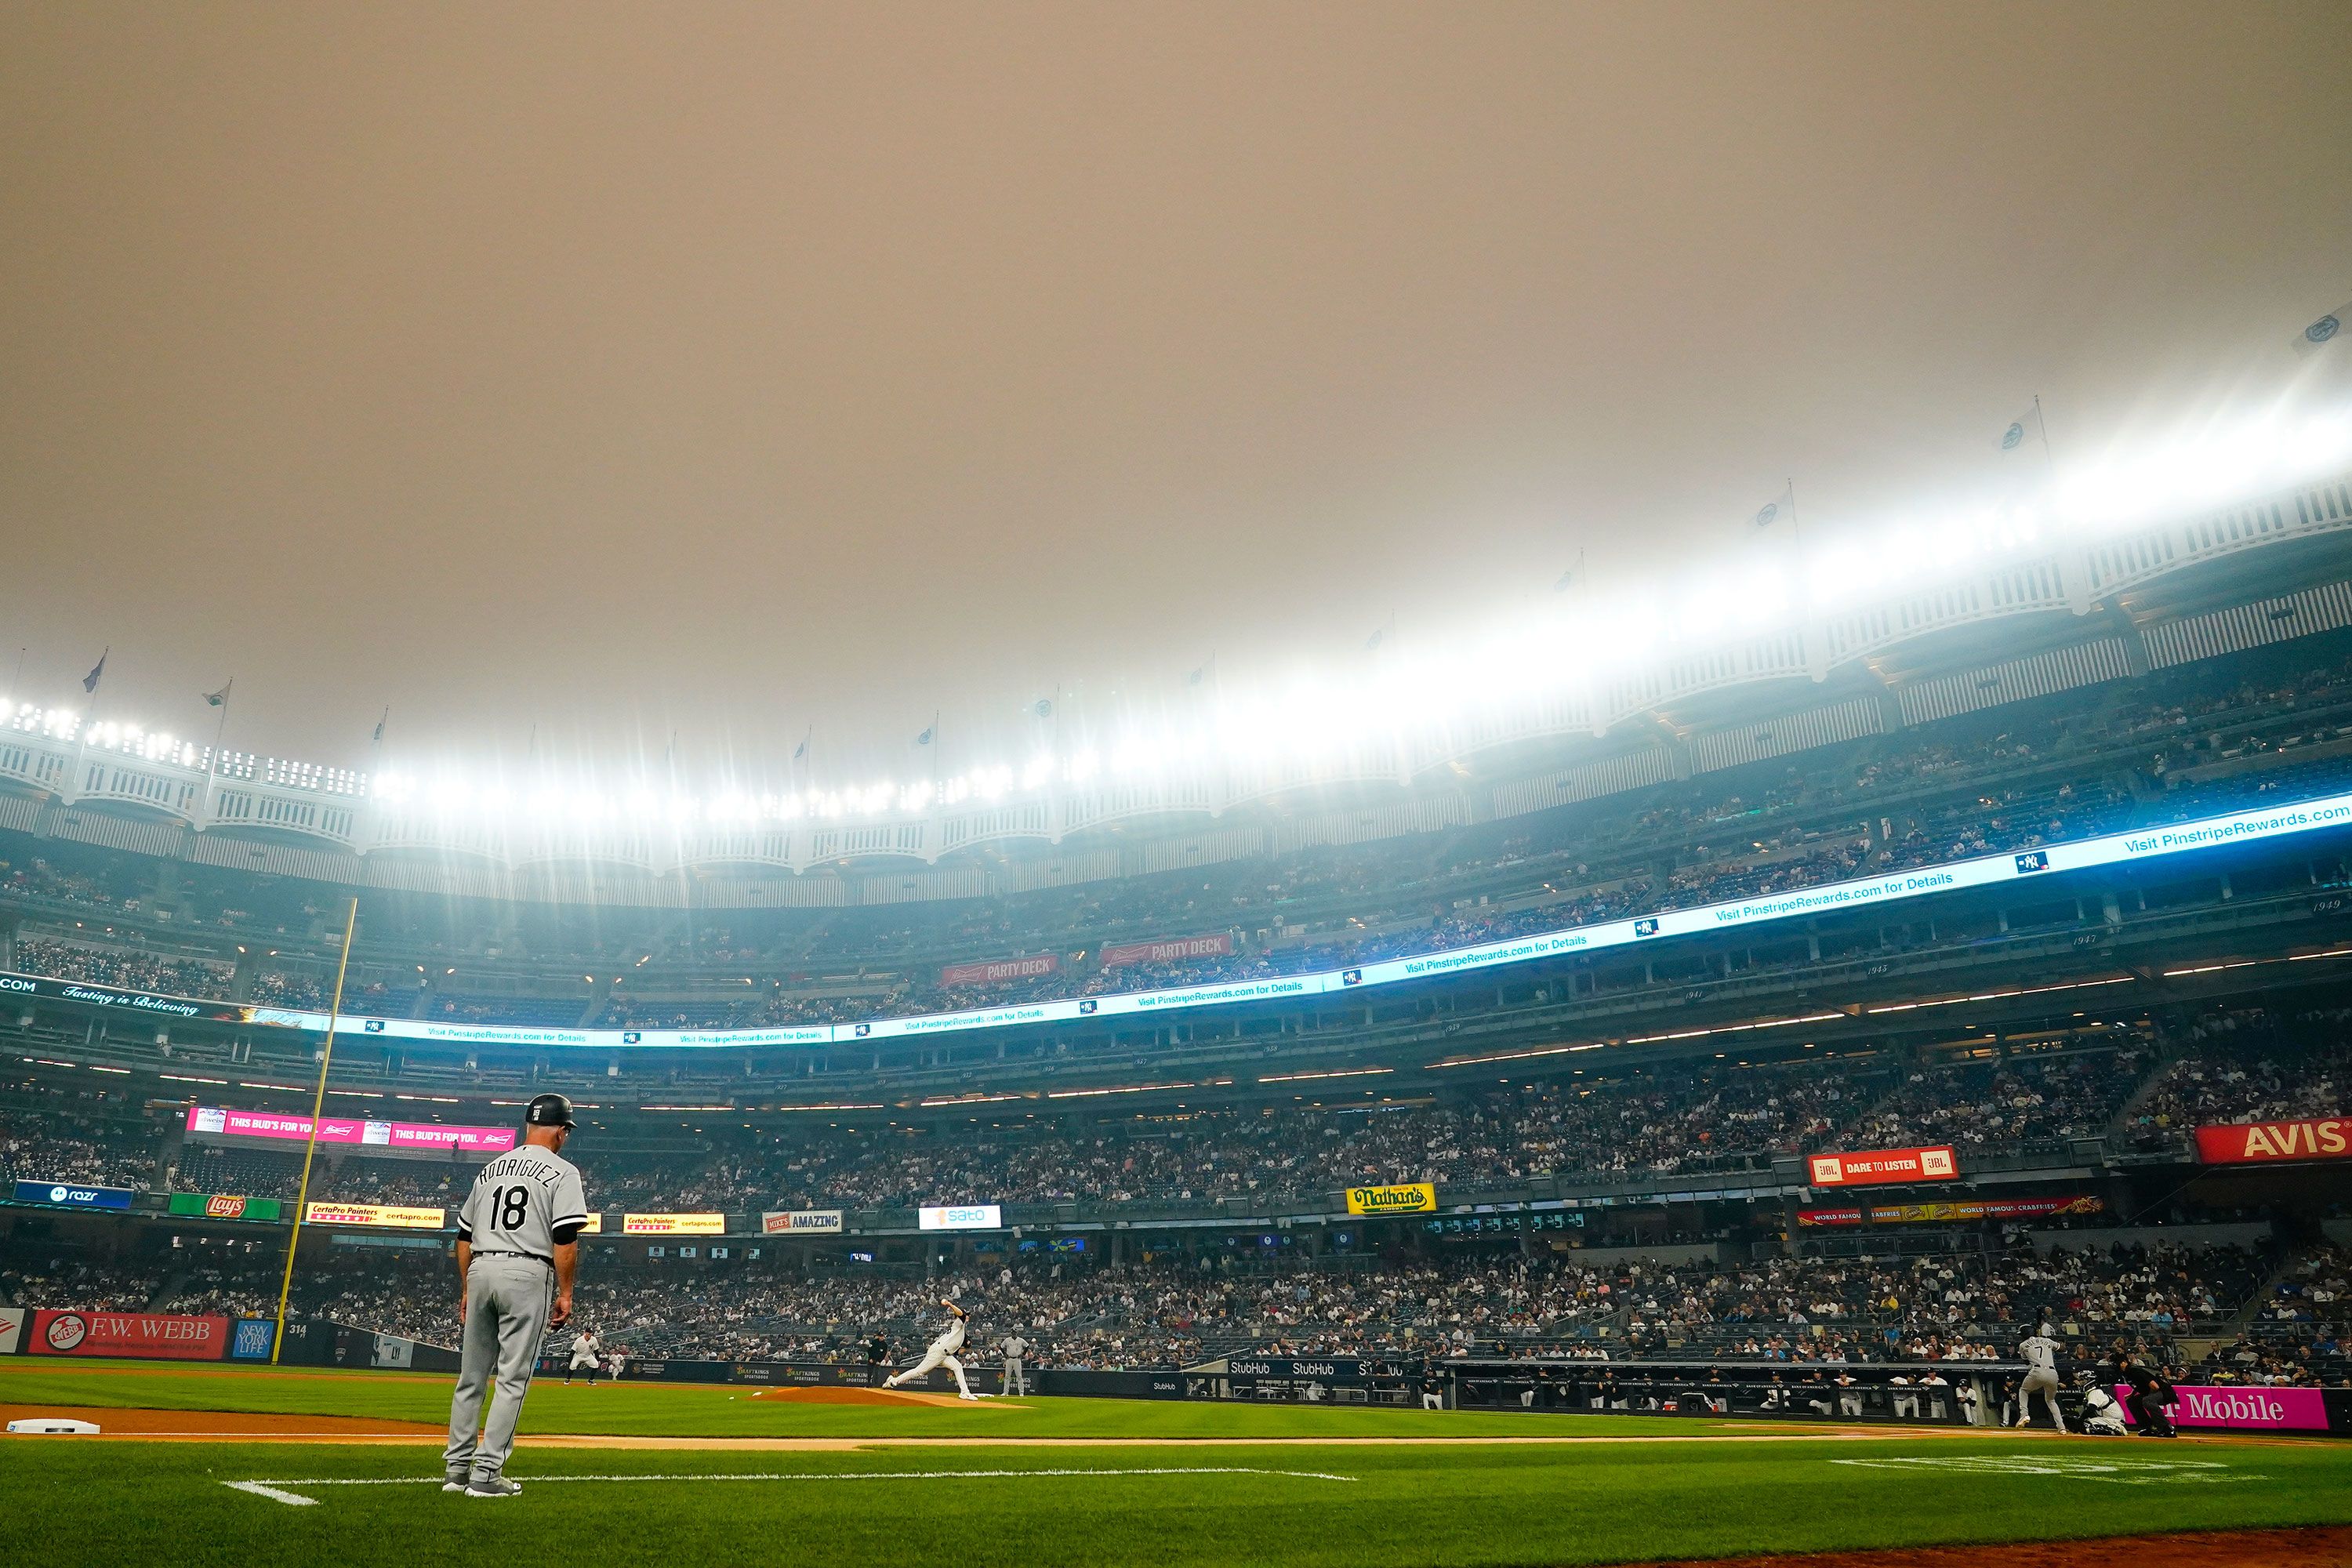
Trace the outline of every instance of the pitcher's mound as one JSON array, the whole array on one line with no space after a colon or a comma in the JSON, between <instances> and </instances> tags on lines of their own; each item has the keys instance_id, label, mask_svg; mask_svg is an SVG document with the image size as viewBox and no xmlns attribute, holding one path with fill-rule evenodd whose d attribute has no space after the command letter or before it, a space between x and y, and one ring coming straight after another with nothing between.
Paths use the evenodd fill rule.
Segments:
<instances>
[{"instance_id":1,"label":"pitcher's mound","mask_svg":"<svg viewBox=\"0 0 2352 1568\"><path fill-rule=\"evenodd\" d=\"M877 1387L837 1385L834 1386L778 1387L763 1389L751 1395L753 1399L829 1405L901 1406L916 1405L986 1407L990 1401L968 1402L952 1395L909 1390L893 1390Z\"/></svg>"}]
</instances>

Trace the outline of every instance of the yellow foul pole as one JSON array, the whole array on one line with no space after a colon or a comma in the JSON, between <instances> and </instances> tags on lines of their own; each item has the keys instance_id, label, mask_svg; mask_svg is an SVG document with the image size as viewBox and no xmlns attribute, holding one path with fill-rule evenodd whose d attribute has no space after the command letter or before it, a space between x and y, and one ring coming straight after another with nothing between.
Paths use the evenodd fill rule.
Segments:
<instances>
[{"instance_id":1,"label":"yellow foul pole","mask_svg":"<svg viewBox=\"0 0 2352 1568\"><path fill-rule=\"evenodd\" d=\"M272 1364L278 1364L282 1349L295 1252L307 1206L307 1197L341 1005L355 927L357 902L355 895L350 902L324 1042L291 1233L289 1241L277 1311L277 1324L271 1356Z\"/></svg>"}]
</instances>

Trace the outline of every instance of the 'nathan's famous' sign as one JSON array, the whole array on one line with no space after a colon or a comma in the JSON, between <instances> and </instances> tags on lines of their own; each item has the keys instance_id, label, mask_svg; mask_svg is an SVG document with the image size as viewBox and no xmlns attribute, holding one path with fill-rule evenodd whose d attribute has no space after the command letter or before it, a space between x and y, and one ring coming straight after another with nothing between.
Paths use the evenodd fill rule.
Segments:
<instances>
[{"instance_id":1,"label":"'nathan's famous' sign","mask_svg":"<svg viewBox=\"0 0 2352 1568\"><path fill-rule=\"evenodd\" d=\"M1351 1215L1367 1215L1427 1213L1436 1209L1433 1184L1423 1183L1385 1185L1352 1187L1347 1193L1348 1212Z\"/></svg>"},{"instance_id":2,"label":"'nathan's famous' sign","mask_svg":"<svg viewBox=\"0 0 2352 1568\"><path fill-rule=\"evenodd\" d=\"M2196 1131L2198 1155L2202 1163L2231 1163L2352 1159L2352 1117L2340 1117L2200 1127Z\"/></svg>"}]
</instances>

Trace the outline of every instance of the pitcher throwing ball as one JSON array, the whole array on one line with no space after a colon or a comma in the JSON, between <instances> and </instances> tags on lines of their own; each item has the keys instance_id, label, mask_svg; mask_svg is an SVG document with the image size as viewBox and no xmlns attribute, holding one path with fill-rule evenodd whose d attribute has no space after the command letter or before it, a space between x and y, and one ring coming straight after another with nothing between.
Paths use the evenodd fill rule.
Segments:
<instances>
[{"instance_id":1,"label":"pitcher throwing ball","mask_svg":"<svg viewBox=\"0 0 2352 1568\"><path fill-rule=\"evenodd\" d=\"M951 1372L960 1390L959 1398L971 1401L978 1398L970 1390L961 1361L955 1353L966 1343L967 1314L950 1300L940 1303L950 1316L942 1332L930 1342L922 1360L916 1366L886 1379L883 1387L891 1388L926 1377L932 1370L943 1364Z\"/></svg>"},{"instance_id":2,"label":"pitcher throwing ball","mask_svg":"<svg viewBox=\"0 0 2352 1568\"><path fill-rule=\"evenodd\" d=\"M477 1498L504 1498L519 1494L520 1486L502 1476L543 1336L571 1319L579 1237L588 1215L579 1171L559 1154L575 1124L571 1101L558 1093L532 1098L526 1110L523 1144L484 1166L460 1211L456 1258L460 1278L459 1318L463 1325L461 1369L453 1399L444 1489Z\"/></svg>"}]
</instances>

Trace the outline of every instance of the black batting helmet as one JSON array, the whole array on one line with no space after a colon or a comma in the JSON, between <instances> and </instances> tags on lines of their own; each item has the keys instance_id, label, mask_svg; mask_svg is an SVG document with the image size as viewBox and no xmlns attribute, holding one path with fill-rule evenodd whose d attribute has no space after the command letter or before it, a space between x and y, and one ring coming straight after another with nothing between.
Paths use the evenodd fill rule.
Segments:
<instances>
[{"instance_id":1,"label":"black batting helmet","mask_svg":"<svg viewBox=\"0 0 2352 1568\"><path fill-rule=\"evenodd\" d=\"M576 1127L572 1104L566 1096L555 1093L536 1095L528 1104L524 1120L526 1126L560 1127L569 1129Z\"/></svg>"}]
</instances>

